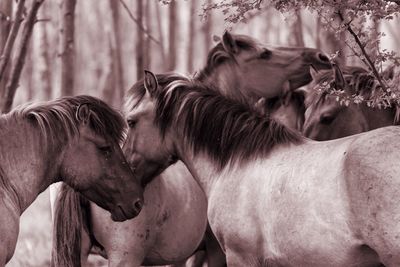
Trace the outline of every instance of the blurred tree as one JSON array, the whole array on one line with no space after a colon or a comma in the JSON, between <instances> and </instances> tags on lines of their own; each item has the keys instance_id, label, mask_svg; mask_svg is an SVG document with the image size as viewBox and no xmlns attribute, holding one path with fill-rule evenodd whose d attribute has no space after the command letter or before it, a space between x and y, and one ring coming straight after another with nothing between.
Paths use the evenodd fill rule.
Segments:
<instances>
[{"instance_id":1,"label":"blurred tree","mask_svg":"<svg viewBox=\"0 0 400 267\"><path fill-rule=\"evenodd\" d=\"M152 35L152 20L151 7L151 3L154 1L146 1L145 10L145 21L147 32L145 39L144 52L144 69L149 70L151 69L151 63L152 57L151 59L152 49L152 44L150 36Z\"/></svg>"},{"instance_id":2,"label":"blurred tree","mask_svg":"<svg viewBox=\"0 0 400 267\"><path fill-rule=\"evenodd\" d=\"M196 20L194 19L197 5L197 0L192 0L190 3L189 25L188 41L187 60L187 69L191 74L194 70L194 53L195 33L195 28L196 24L195 22Z\"/></svg>"},{"instance_id":3,"label":"blurred tree","mask_svg":"<svg viewBox=\"0 0 400 267\"><path fill-rule=\"evenodd\" d=\"M33 27L36 21L36 15L40 7L44 0L33 0L31 9L30 9L23 27L21 34L21 38L16 49L16 54L11 71L10 78L6 86L5 94L1 102L2 113L8 113L11 109L16 90L18 88L20 75L24 66L25 60L30 39L32 33Z\"/></svg>"},{"instance_id":4,"label":"blurred tree","mask_svg":"<svg viewBox=\"0 0 400 267\"><path fill-rule=\"evenodd\" d=\"M144 28L143 25L143 0L138 0L136 1L137 5L137 21L138 25L137 30L136 54L137 75L137 80L138 80L143 77L145 60L144 59L144 34L142 29Z\"/></svg>"},{"instance_id":5,"label":"blurred tree","mask_svg":"<svg viewBox=\"0 0 400 267\"><path fill-rule=\"evenodd\" d=\"M20 0L18 3L14 19L14 22L13 22L9 33L3 49L2 48L2 53L0 59L0 81L3 81L5 84L7 80L4 76L11 54L14 45L22 20L25 9L25 0ZM4 90L0 95L4 98L5 92L5 87Z\"/></svg>"},{"instance_id":6,"label":"blurred tree","mask_svg":"<svg viewBox=\"0 0 400 267\"><path fill-rule=\"evenodd\" d=\"M177 57L176 50L177 29L178 21L177 4L176 0L171 0L170 4L169 5L169 31L168 29L169 35L169 43L168 52L169 50L168 57L169 55L168 62L169 62L168 66L168 70L173 71L171 70L175 70L176 66L176 55Z\"/></svg>"},{"instance_id":7,"label":"blurred tree","mask_svg":"<svg viewBox=\"0 0 400 267\"><path fill-rule=\"evenodd\" d=\"M75 24L74 26L75 12L76 0L59 0L60 14L60 20L59 33L60 47L59 54L61 61L61 95L74 95L74 40Z\"/></svg>"},{"instance_id":8,"label":"blurred tree","mask_svg":"<svg viewBox=\"0 0 400 267\"><path fill-rule=\"evenodd\" d=\"M166 63L166 54L164 43L164 37L162 25L162 19L163 17L161 15L160 8L159 4L156 4L155 6L157 21L157 27L160 43L160 48L161 56L163 64L161 65L165 65Z\"/></svg>"},{"instance_id":9,"label":"blurred tree","mask_svg":"<svg viewBox=\"0 0 400 267\"><path fill-rule=\"evenodd\" d=\"M50 69L51 67L50 49L48 29L49 24L48 20L50 15L48 2L45 2L39 12L40 17L46 20L38 25L39 31L39 59L40 63L38 66L40 88L43 88L44 98L46 100L50 100L52 96L52 88L51 84L52 78Z\"/></svg>"},{"instance_id":10,"label":"blurred tree","mask_svg":"<svg viewBox=\"0 0 400 267\"><path fill-rule=\"evenodd\" d=\"M205 37L204 42L206 52L207 54L212 45L212 23L213 23L212 19L212 15L210 12L205 19L204 23L203 24L203 29L204 39ZM208 5L212 5L213 1L211 0L205 0L207 1L206 4Z\"/></svg>"},{"instance_id":11,"label":"blurred tree","mask_svg":"<svg viewBox=\"0 0 400 267\"><path fill-rule=\"evenodd\" d=\"M288 44L292 46L303 47L305 47L304 42L302 26L302 21L301 12L299 9L295 10L293 15L291 19L289 19L289 30L290 28Z\"/></svg>"},{"instance_id":12,"label":"blurred tree","mask_svg":"<svg viewBox=\"0 0 400 267\"><path fill-rule=\"evenodd\" d=\"M3 52L4 47L5 49L6 42L10 32L11 27L12 13L12 5L13 1L11 0L3 0L1 1L0 2L0 56ZM5 68L5 74L3 79L0 79L0 93L4 93L6 81L8 77L9 68ZM0 95L1 98L3 96L1 95Z\"/></svg>"},{"instance_id":13,"label":"blurred tree","mask_svg":"<svg viewBox=\"0 0 400 267\"><path fill-rule=\"evenodd\" d=\"M114 93L117 97L116 106L121 106L124 94L123 68L122 64L121 51L121 44L122 40L119 23L120 14L119 7L119 2L114 0L109 1L112 17L112 33L113 31L111 50L113 64L112 73L114 77L115 82L112 86Z\"/></svg>"}]
</instances>

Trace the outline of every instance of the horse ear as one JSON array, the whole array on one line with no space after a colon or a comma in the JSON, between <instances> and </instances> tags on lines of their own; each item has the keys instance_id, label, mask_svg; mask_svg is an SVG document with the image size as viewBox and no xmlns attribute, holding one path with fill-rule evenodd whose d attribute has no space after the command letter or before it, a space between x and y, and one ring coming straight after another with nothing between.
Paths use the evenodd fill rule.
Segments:
<instances>
[{"instance_id":1,"label":"horse ear","mask_svg":"<svg viewBox=\"0 0 400 267\"><path fill-rule=\"evenodd\" d=\"M382 72L381 76L387 81L392 80L394 76L394 73L395 65L391 65L389 66Z\"/></svg>"},{"instance_id":2,"label":"horse ear","mask_svg":"<svg viewBox=\"0 0 400 267\"><path fill-rule=\"evenodd\" d=\"M266 99L263 97L262 97L255 103L254 108L256 112L262 115L266 115Z\"/></svg>"},{"instance_id":3,"label":"horse ear","mask_svg":"<svg viewBox=\"0 0 400 267\"><path fill-rule=\"evenodd\" d=\"M345 89L346 87L346 82L345 80L342 72L337 64L333 64L334 73L336 86L336 89Z\"/></svg>"},{"instance_id":4,"label":"horse ear","mask_svg":"<svg viewBox=\"0 0 400 267\"><path fill-rule=\"evenodd\" d=\"M156 77L152 72L145 70L144 73L145 73L144 78L144 86L146 90L150 95L150 96L154 96L155 93L158 87L158 82Z\"/></svg>"},{"instance_id":5,"label":"horse ear","mask_svg":"<svg viewBox=\"0 0 400 267\"><path fill-rule=\"evenodd\" d=\"M82 124L86 124L88 123L90 118L90 114L91 112L89 107L88 104L82 104L78 106L76 113L76 117L78 121L84 123Z\"/></svg>"},{"instance_id":6,"label":"horse ear","mask_svg":"<svg viewBox=\"0 0 400 267\"><path fill-rule=\"evenodd\" d=\"M216 43L221 41L221 37L216 35L213 35L213 41L216 42Z\"/></svg>"},{"instance_id":7,"label":"horse ear","mask_svg":"<svg viewBox=\"0 0 400 267\"><path fill-rule=\"evenodd\" d=\"M231 54L235 54L238 53L239 50L237 46L236 42L231 34L227 31L226 31L223 36L222 39L222 44L224 48L227 52Z\"/></svg>"}]
</instances>

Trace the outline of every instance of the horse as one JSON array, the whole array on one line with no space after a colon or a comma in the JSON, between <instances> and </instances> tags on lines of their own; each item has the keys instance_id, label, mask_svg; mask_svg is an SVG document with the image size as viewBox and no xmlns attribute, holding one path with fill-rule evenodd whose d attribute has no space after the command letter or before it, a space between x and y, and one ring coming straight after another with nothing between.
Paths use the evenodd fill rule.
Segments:
<instances>
[{"instance_id":1,"label":"horse","mask_svg":"<svg viewBox=\"0 0 400 267\"><path fill-rule=\"evenodd\" d=\"M189 178L190 174L181 164L176 164L150 183L143 179L142 184L146 186L145 192L146 204L138 218L124 223L114 223L104 216L104 211L92 204L84 203L80 200L81 205L71 204L69 205L77 207L73 215L62 215L63 211L58 212L55 216L75 216L82 213L91 216L81 224L67 226L80 232L85 241L81 247L81 259L69 264L77 267L81 262L85 263L89 252L94 251L109 259L109 266L120 266L124 265L135 266L142 264L165 264L176 263L184 260L196 250L204 234L206 214L206 201L202 191L194 181ZM249 65L245 57L257 57L268 50L273 55L269 61L266 57L261 61L254 60L253 65L258 63L260 67L285 75L285 80L291 80L293 87L297 76L303 80L309 76L310 65L315 65L318 69L330 66L325 60L321 52L311 49L276 49L267 49L249 36L236 36L226 32L220 44L210 51L206 66L194 79L207 79L208 83L214 83L211 77L206 77L208 72L219 72L226 67L230 70L234 70L234 74L240 72L241 63L245 70ZM218 254L218 243L214 241L212 232L208 230L202 246L206 243L207 257L211 254ZM214 61L217 53L223 54L222 49L231 45L236 46L236 53L222 60ZM177 75L157 75L161 86L168 84L171 80L179 78ZM224 266L223 255L213 257L208 262L208 266ZM292 108L288 105L293 101L286 101L283 106L279 100L275 100L274 108ZM165 213L171 214L165 222L161 225L155 221L163 221L161 215ZM156 206L159 196L167 199L164 205ZM277 64L288 60L290 55L295 65ZM143 86L143 80L141 80L132 87L131 91ZM144 241L133 233L151 237ZM58 250L59 255L68 255L68 250ZM169 245L164 245L168 242L156 243L157 240L169 240ZM56 235L58 239L62 240L68 236ZM230 63L235 59L235 69ZM230 94L238 99L241 95ZM127 109L131 109L129 102L126 103ZM274 65L269 68L264 67L269 64ZM251 101L243 97L243 101ZM128 149L126 156L130 158ZM191 192L188 195L182 192ZM264 77L269 73L263 73ZM196 212L192 211L195 206ZM228 71L224 71L225 76Z\"/></svg>"},{"instance_id":2,"label":"horse","mask_svg":"<svg viewBox=\"0 0 400 267\"><path fill-rule=\"evenodd\" d=\"M140 211L143 201L143 191L126 162L118 142L123 138L123 131L125 123L121 115L96 98L88 96L63 97L57 100L20 106L9 113L0 117L0 144L1 148L0 175L1 198L0 211L1 215L0 265L4 266L11 258L15 249L19 228L19 217L41 192L54 182L63 181L92 201L111 213L112 220L122 221L135 217Z\"/></svg>"},{"instance_id":3,"label":"horse","mask_svg":"<svg viewBox=\"0 0 400 267\"><path fill-rule=\"evenodd\" d=\"M329 93L330 90L326 90L320 93L314 89L307 97L307 107L305 115L304 129L303 134L312 139L321 141L325 140L329 140L359 133L386 126L399 124L395 105L385 107L374 107L368 106L369 102L374 100L381 90L379 82L366 70L360 67L350 66L343 68L343 73L336 64L334 69L321 72L317 74L314 83L314 88L322 85L331 86L337 90L342 90L341 98L349 98L346 104L338 102L336 96ZM358 102L351 99L360 99Z\"/></svg>"},{"instance_id":4,"label":"horse","mask_svg":"<svg viewBox=\"0 0 400 267\"><path fill-rule=\"evenodd\" d=\"M227 31L224 34L221 41L214 47L208 53L206 66L195 75L195 79L207 84L211 87L215 87L226 96L236 99L246 99L246 102L251 100L255 103L260 98L270 99L281 96L288 91L292 91L305 85L312 81L312 77L310 73L310 67L316 70L331 69L331 64L329 59L324 53L317 49L304 47L274 47L261 44L256 40L248 36L232 34Z\"/></svg>"},{"instance_id":5,"label":"horse","mask_svg":"<svg viewBox=\"0 0 400 267\"><path fill-rule=\"evenodd\" d=\"M160 172L178 160L182 161L205 193L208 201L207 216L212 230L226 254L228 266L380 266L400 266L400 209L399 204L400 166L394 162L400 157L400 129L396 127L387 127L348 137L324 142L313 141L302 136L268 117L261 116L246 104L225 97L206 85L195 81L176 80L165 87L157 87L157 79L151 72L145 72L145 90L137 90L130 95L132 108L127 115L129 130L123 150L129 149L135 153L135 174L142 179L151 179L149 175Z\"/></svg>"}]
</instances>

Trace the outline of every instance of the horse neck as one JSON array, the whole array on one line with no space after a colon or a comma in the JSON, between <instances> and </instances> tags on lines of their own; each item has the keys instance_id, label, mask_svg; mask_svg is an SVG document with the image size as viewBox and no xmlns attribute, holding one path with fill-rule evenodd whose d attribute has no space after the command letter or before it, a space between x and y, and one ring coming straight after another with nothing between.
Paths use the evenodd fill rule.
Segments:
<instances>
[{"instance_id":1,"label":"horse neck","mask_svg":"<svg viewBox=\"0 0 400 267\"><path fill-rule=\"evenodd\" d=\"M368 124L368 130L371 130L387 126L394 125L394 122L395 112L393 108L382 109L366 107L368 106L364 105L361 108L361 109L365 117Z\"/></svg>"},{"instance_id":2,"label":"horse neck","mask_svg":"<svg viewBox=\"0 0 400 267\"><path fill-rule=\"evenodd\" d=\"M43 144L41 134L39 129L31 125L27 120L10 118L8 114L8 118L4 117L0 118L0 176L1 182L0 186L19 211L21 213L34 201L38 194L46 189L49 185L55 181L58 158L54 152L43 150ZM54 147L61 148L56 143Z\"/></svg>"},{"instance_id":3,"label":"horse neck","mask_svg":"<svg viewBox=\"0 0 400 267\"><path fill-rule=\"evenodd\" d=\"M212 159L204 153L199 153L195 155L192 150L186 142L185 138L179 137L180 135L178 133L176 140L174 141L174 145L177 150L178 155L179 159L183 162L193 177L202 189L208 199L212 188L217 181L219 172L217 169L216 165Z\"/></svg>"},{"instance_id":4,"label":"horse neck","mask_svg":"<svg viewBox=\"0 0 400 267\"><path fill-rule=\"evenodd\" d=\"M242 88L241 77L236 65L232 63L226 63L218 67L211 71L209 75L205 75L199 80L204 83L211 88L218 88L219 92L225 96L235 99L239 97L244 96L246 92L242 92Z\"/></svg>"}]
</instances>

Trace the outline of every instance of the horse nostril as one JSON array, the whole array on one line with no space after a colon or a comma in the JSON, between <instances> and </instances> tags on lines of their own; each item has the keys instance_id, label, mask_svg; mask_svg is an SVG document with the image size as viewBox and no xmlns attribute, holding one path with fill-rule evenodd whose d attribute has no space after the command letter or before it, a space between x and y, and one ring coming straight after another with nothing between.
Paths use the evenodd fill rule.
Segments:
<instances>
[{"instance_id":1,"label":"horse nostril","mask_svg":"<svg viewBox=\"0 0 400 267\"><path fill-rule=\"evenodd\" d=\"M143 206L143 201L140 199L139 199L135 201L134 206L136 212L139 213L141 210Z\"/></svg>"},{"instance_id":2,"label":"horse nostril","mask_svg":"<svg viewBox=\"0 0 400 267\"><path fill-rule=\"evenodd\" d=\"M330 62L329 58L325 55L321 53L317 53L319 54L317 55L318 59L319 59L323 62Z\"/></svg>"}]
</instances>

